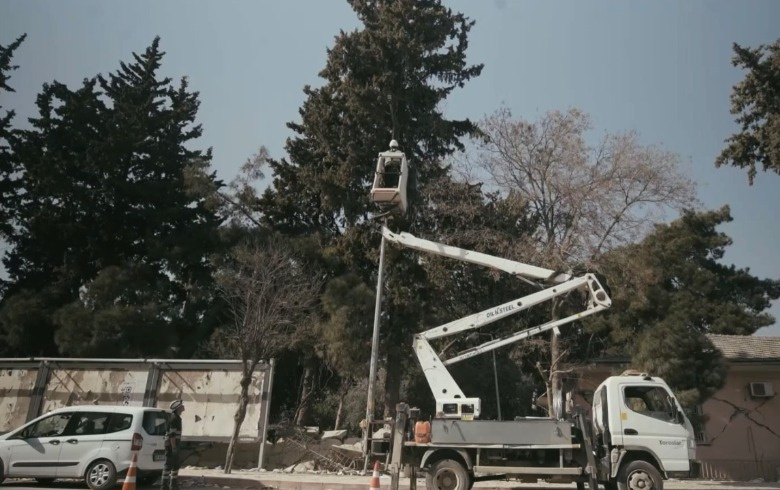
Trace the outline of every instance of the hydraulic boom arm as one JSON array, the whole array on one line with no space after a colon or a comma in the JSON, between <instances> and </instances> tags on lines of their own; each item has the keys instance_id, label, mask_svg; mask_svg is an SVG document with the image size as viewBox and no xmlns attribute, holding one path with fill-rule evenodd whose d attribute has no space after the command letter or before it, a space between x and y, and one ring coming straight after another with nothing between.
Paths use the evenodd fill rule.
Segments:
<instances>
[{"instance_id":1,"label":"hydraulic boom arm","mask_svg":"<svg viewBox=\"0 0 780 490\"><path fill-rule=\"evenodd\" d=\"M506 259L421 239L407 233L393 233L384 226L381 231L385 239L409 248L505 271L527 281L542 281L553 285L524 297L478 312L417 334L414 339L414 349L427 380L436 400L436 416L443 418L479 417L481 409L480 398L467 398L445 367L463 360L550 330L557 331L557 327L580 319L610 307L612 301L594 274L589 274L576 277ZM554 320L519 331L505 337L491 340L443 361L430 344L430 340L454 335L479 328L554 298L571 293L573 291L583 291L587 297L583 310L561 319Z\"/></svg>"}]
</instances>

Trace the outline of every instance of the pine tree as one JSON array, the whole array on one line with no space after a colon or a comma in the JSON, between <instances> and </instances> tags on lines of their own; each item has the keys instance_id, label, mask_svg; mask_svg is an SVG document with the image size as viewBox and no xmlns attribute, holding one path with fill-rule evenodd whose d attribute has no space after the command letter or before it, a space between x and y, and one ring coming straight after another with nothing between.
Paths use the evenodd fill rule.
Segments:
<instances>
[{"instance_id":1,"label":"pine tree","mask_svg":"<svg viewBox=\"0 0 780 490\"><path fill-rule=\"evenodd\" d=\"M262 196L261 209L269 226L289 234L318 236L330 277L336 278L350 271L360 276L367 288L374 289L378 250L377 223L366 221L375 210L368 199L377 152L385 150L391 138L396 139L412 163L419 189L446 175L447 169L440 160L463 146L459 138L476 133L476 127L468 120L449 120L441 113L441 104L455 90L480 73L483 65L469 66L466 61L467 38L473 22L433 0L350 0L351 5L365 27L352 32L341 32L328 54L327 66L319 73L326 82L321 88L305 87L307 98L300 110L301 122L287 124L296 134L286 145L288 158L270 162L274 185ZM411 343L410 333L417 330L426 317L424 273L414 259L407 255L405 259L392 265L395 271L388 274L385 309L390 320L383 328L389 370L386 407L394 407L400 387L402 369ZM411 189L410 197L414 210L410 216L393 224L408 231L423 225L419 213L427 206L424 194Z\"/></svg>"},{"instance_id":2,"label":"pine tree","mask_svg":"<svg viewBox=\"0 0 780 490\"><path fill-rule=\"evenodd\" d=\"M42 304L43 320L27 331L30 339L11 342L18 351L28 352L38 342L56 338L56 352L71 355L103 355L190 354L210 326L205 307L210 300L211 270L207 256L218 248L218 218L205 207L205 198L188 191L184 173L194 170L206 175L211 153L189 149L201 134L201 127L195 123L199 95L189 91L185 78L175 87L170 79L157 76L163 56L157 38L143 54L134 54L134 63L122 63L119 72L83 81L82 87L74 91L57 82L47 84L38 99L39 117L32 120L33 129L21 133L15 149L23 172L21 183L26 193L18 206L20 231L11 238L13 248L5 262L11 278L0 314L0 323L7 334L20 331L21 305L30 301Z\"/></svg>"},{"instance_id":3,"label":"pine tree","mask_svg":"<svg viewBox=\"0 0 780 490\"><path fill-rule=\"evenodd\" d=\"M16 168L13 155L10 151L9 141L12 136L11 124L15 114L14 110L5 111L5 115L0 114L0 239L8 236L12 229L11 207L8 203L12 201L16 195L17 185L15 174ZM4 92L14 92L15 90L7 83L10 78L10 73L19 67L11 64L14 53L27 36L23 34L7 46L0 45L0 95Z\"/></svg>"},{"instance_id":4,"label":"pine tree","mask_svg":"<svg viewBox=\"0 0 780 490\"><path fill-rule=\"evenodd\" d=\"M697 213L689 210L671 224L657 225L655 231L640 243L613 251L605 257L606 273L612 286L613 307L602 315L592 317L588 322L590 332L604 339L607 350L632 354L636 368L646 368L655 375L664 376L673 388L686 392L688 403L698 403L719 387L723 380L722 361L706 337L708 333L735 335L751 335L764 326L772 325L775 319L766 311L780 295L780 280L758 278L748 270L722 263L727 248L733 242L725 233L717 231L717 227L732 220L729 207L717 210Z\"/></svg>"},{"instance_id":5,"label":"pine tree","mask_svg":"<svg viewBox=\"0 0 780 490\"><path fill-rule=\"evenodd\" d=\"M734 43L732 64L747 71L744 79L734 86L731 96L731 113L736 116L736 122L741 126L739 132L732 135L726 140L726 146L716 160L716 166L727 165L747 169L749 183L752 184L757 173L757 164L764 170L780 174L780 38L773 43L768 45L761 45L756 48L744 47Z\"/></svg>"}]
</instances>

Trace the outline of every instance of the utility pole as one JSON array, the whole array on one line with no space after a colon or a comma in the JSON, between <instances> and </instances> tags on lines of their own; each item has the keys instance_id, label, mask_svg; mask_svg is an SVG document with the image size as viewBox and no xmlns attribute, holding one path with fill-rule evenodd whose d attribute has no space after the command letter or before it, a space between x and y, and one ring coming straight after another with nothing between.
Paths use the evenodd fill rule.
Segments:
<instances>
[{"instance_id":1,"label":"utility pole","mask_svg":"<svg viewBox=\"0 0 780 490\"><path fill-rule=\"evenodd\" d=\"M404 153L400 151L398 142L394 138L389 145L389 151L379 152L370 198L372 202L385 208L386 212L382 214L383 220L383 227L387 227L387 215L391 213L406 213L407 204L407 193L406 188L409 175L408 162ZM379 340L379 333L381 314L385 249L385 237L382 233L380 248L372 342L365 423L365 431L363 436L364 460L363 474L367 474L373 436L372 423L375 411L375 389Z\"/></svg>"},{"instance_id":2,"label":"utility pole","mask_svg":"<svg viewBox=\"0 0 780 490\"><path fill-rule=\"evenodd\" d=\"M375 409L374 405L375 399L374 395L375 387L378 352L379 331L381 311L383 280L384 259L385 253L385 239L383 235L381 239L379 266L377 282L374 320L373 329L372 344L368 385L368 390L366 414L366 426L363 440L363 444L365 455L363 473L366 474L368 467L369 457L371 453L370 447L372 435L372 430L371 421L373 420Z\"/></svg>"}]
</instances>

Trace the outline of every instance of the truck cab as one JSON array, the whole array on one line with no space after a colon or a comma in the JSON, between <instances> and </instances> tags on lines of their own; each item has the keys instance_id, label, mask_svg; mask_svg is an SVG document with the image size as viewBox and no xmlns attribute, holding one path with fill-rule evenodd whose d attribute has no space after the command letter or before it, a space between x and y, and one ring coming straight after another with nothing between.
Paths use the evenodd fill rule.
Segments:
<instances>
[{"instance_id":1,"label":"truck cab","mask_svg":"<svg viewBox=\"0 0 780 490\"><path fill-rule=\"evenodd\" d=\"M594 391L592 415L593 449L596 456L599 481L624 483L628 487L642 487L629 484L632 480L680 478L695 476L697 466L695 460L696 443L693 427L667 384L660 378L638 373L609 377Z\"/></svg>"}]
</instances>

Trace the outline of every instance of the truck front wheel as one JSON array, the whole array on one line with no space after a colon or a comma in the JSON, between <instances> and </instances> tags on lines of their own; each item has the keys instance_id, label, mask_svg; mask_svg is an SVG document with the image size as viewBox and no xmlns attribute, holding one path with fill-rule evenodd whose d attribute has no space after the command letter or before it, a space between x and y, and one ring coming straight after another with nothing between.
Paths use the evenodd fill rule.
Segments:
<instances>
[{"instance_id":1,"label":"truck front wheel","mask_svg":"<svg viewBox=\"0 0 780 490\"><path fill-rule=\"evenodd\" d=\"M618 473L617 486L619 490L663 490L663 480L657 469L651 464L645 461L637 460L628 463L621 468Z\"/></svg>"},{"instance_id":2,"label":"truck front wheel","mask_svg":"<svg viewBox=\"0 0 780 490\"><path fill-rule=\"evenodd\" d=\"M460 463L454 460L448 459L444 459L435 463L427 473L426 482L427 490L469 490L472 484L470 476L465 467Z\"/></svg>"}]
</instances>

